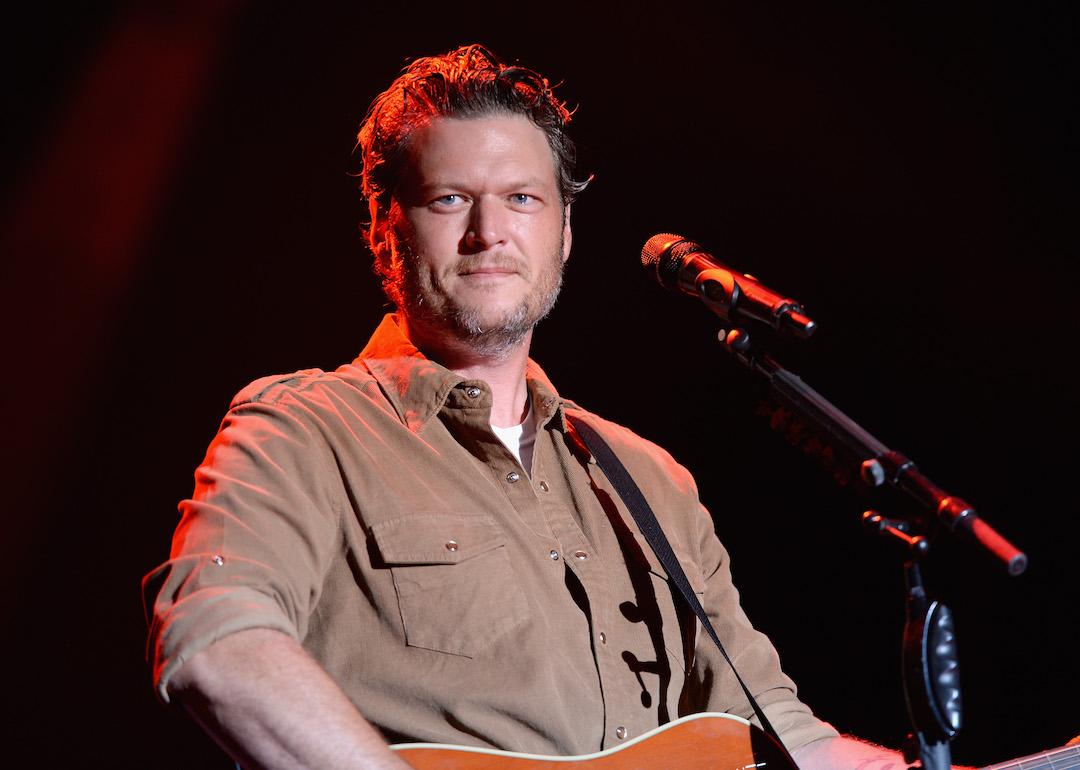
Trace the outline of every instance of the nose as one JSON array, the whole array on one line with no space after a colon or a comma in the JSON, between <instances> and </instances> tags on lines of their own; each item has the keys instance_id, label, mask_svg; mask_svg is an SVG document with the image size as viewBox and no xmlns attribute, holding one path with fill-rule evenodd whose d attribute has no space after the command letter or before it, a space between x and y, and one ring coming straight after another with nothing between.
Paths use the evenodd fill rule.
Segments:
<instances>
[{"instance_id":1,"label":"nose","mask_svg":"<svg viewBox=\"0 0 1080 770\"><path fill-rule=\"evenodd\" d=\"M506 208L492 196L483 195L477 198L473 203L470 209L468 228L465 237L465 245L470 253L488 250L503 243L506 239L507 213Z\"/></svg>"}]
</instances>

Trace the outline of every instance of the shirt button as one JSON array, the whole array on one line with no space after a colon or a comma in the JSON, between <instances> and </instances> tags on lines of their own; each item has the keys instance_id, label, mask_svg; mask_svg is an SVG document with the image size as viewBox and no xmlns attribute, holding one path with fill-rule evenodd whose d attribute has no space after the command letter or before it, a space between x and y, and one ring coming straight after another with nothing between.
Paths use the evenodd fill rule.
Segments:
<instances>
[{"instance_id":1,"label":"shirt button","mask_svg":"<svg viewBox=\"0 0 1080 770\"><path fill-rule=\"evenodd\" d=\"M446 541L445 546L446 550L453 552L458 550L459 545L455 540L451 540L447 542Z\"/></svg>"},{"instance_id":2,"label":"shirt button","mask_svg":"<svg viewBox=\"0 0 1080 770\"><path fill-rule=\"evenodd\" d=\"M547 492L551 489L550 488L546 481L540 481L539 483L539 487L543 492Z\"/></svg>"},{"instance_id":3,"label":"shirt button","mask_svg":"<svg viewBox=\"0 0 1080 770\"><path fill-rule=\"evenodd\" d=\"M579 560L584 560L588 558L588 553L579 550L574 553L575 558Z\"/></svg>"},{"instance_id":4,"label":"shirt button","mask_svg":"<svg viewBox=\"0 0 1080 770\"><path fill-rule=\"evenodd\" d=\"M481 395L482 391L480 387L474 386L468 386L465 390L467 396L471 398L477 398Z\"/></svg>"},{"instance_id":5,"label":"shirt button","mask_svg":"<svg viewBox=\"0 0 1080 770\"><path fill-rule=\"evenodd\" d=\"M615 731L616 737L620 739L624 739L627 734L627 729L623 726L618 726Z\"/></svg>"},{"instance_id":6,"label":"shirt button","mask_svg":"<svg viewBox=\"0 0 1080 770\"><path fill-rule=\"evenodd\" d=\"M606 635L604 632L600 632L599 637L600 643L606 645Z\"/></svg>"},{"instance_id":7,"label":"shirt button","mask_svg":"<svg viewBox=\"0 0 1080 770\"><path fill-rule=\"evenodd\" d=\"M549 556L553 561L557 561L559 559L559 555L558 551L554 549L550 551Z\"/></svg>"},{"instance_id":8,"label":"shirt button","mask_svg":"<svg viewBox=\"0 0 1080 770\"><path fill-rule=\"evenodd\" d=\"M521 477L520 474L514 471L510 471L506 476L507 482L511 483L515 483L519 481Z\"/></svg>"}]
</instances>

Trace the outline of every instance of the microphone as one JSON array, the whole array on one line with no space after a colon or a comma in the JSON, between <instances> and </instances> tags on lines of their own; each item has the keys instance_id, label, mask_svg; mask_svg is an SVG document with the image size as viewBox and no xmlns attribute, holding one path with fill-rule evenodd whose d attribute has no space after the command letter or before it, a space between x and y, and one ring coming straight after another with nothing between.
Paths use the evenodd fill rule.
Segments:
<instances>
[{"instance_id":1,"label":"microphone","mask_svg":"<svg viewBox=\"0 0 1080 770\"><path fill-rule=\"evenodd\" d=\"M700 245L681 236L662 232L650 238L643 248L641 256L642 266L654 273L657 280L665 288L697 296L715 313L731 325L740 325L750 319L765 323L775 329L790 332L801 338L808 338L816 328L816 323L804 314L801 304L769 289L752 276L736 272L706 252Z\"/></svg>"}]
</instances>

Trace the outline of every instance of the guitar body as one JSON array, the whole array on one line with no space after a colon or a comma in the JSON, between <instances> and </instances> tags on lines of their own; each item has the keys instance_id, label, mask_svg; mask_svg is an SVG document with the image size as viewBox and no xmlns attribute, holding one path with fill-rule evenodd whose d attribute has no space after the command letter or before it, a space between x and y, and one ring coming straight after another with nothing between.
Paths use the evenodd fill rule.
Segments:
<instances>
[{"instance_id":1,"label":"guitar body","mask_svg":"<svg viewBox=\"0 0 1080 770\"><path fill-rule=\"evenodd\" d=\"M416 770L558 770L569 766L591 770L754 770L797 770L773 740L746 720L726 714L702 713L684 717L610 749L593 754L574 756L545 756L439 744L399 744L391 747Z\"/></svg>"}]
</instances>

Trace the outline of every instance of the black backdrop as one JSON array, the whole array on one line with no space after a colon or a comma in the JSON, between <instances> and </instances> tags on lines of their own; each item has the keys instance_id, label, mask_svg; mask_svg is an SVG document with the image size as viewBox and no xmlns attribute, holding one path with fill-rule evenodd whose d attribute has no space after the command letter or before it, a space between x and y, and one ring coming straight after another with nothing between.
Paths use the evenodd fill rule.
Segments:
<instances>
[{"instance_id":1,"label":"black backdrop","mask_svg":"<svg viewBox=\"0 0 1080 770\"><path fill-rule=\"evenodd\" d=\"M155 703L144 663L139 577L165 557L180 500L232 394L255 376L307 367L332 368L354 356L385 309L356 230L364 212L356 191L354 133L368 102L409 58L476 41L566 83L584 170L597 178L573 210L574 242L563 299L538 331L533 353L564 394L660 443L692 470L733 558L735 576L752 620L773 638L807 702L840 729L895 746L906 730L897 672L902 590L899 567L856 523L863 502L841 489L755 417L755 389L713 341L718 323L692 300L663 293L636 266L641 244L656 231L681 231L804 302L822 327L815 340L773 348L793 369L944 486L965 497L1031 556L1030 572L1018 580L947 541L936 546L927 580L956 613L968 725L953 746L956 760L979 765L1063 743L1080 730L1069 692L1077 683L1073 395L1076 179L1074 175L1077 13L1063 4L1003 10L873 3L840 10L667 3L652 10L510 6L370 9L358 4L303 11L285 4L236 5L160 199L96 341L56 305L35 325L4 330L15 338L56 322L68 337L45 352L57 362L80 345L95 352L72 376L63 424L45 452L9 462L9 486L33 480L29 502L6 511L9 534L7 721L15 740L48 766L67 756L93 766L170 767L225 766L217 751L191 724ZM30 176L78 78L131 7L109 4L56 17L39 12L8 31L29 44L5 76L18 111L5 130L4 169L15 182ZM4 300L33 312L36 287L7 285ZM51 375L10 360L9 382ZM55 407L30 401L21 406L43 416Z\"/></svg>"}]
</instances>

